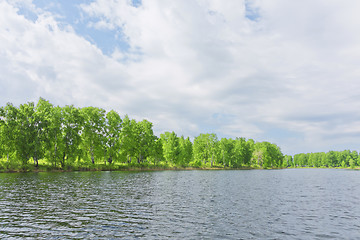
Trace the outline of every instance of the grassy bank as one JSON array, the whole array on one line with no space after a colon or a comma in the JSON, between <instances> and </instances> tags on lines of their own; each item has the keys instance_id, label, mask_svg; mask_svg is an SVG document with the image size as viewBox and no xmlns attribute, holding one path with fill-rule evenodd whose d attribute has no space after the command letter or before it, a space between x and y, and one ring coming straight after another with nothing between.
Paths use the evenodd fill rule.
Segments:
<instances>
[{"instance_id":1,"label":"grassy bank","mask_svg":"<svg viewBox=\"0 0 360 240\"><path fill-rule=\"evenodd\" d=\"M51 164L45 160L39 160L37 168L31 160L25 165L21 166L21 164L14 161L8 161L5 159L0 159L0 173L23 172L60 172L83 171L150 171L173 170L236 170L243 170L260 169L260 167L252 166L230 167L225 167L221 165L213 165L212 167L210 163L201 165L197 164L186 166L173 165L165 162L159 162L155 164L151 163L123 163L115 162L111 164L102 162L97 162L94 164L80 160L70 165L69 164L61 168L58 163L57 165Z\"/></svg>"}]
</instances>

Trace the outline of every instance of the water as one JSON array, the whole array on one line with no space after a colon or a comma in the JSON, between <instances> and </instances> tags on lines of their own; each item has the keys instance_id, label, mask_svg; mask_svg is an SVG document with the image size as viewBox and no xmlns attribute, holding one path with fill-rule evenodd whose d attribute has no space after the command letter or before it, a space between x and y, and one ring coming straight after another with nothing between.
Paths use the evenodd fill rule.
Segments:
<instances>
[{"instance_id":1,"label":"water","mask_svg":"<svg viewBox=\"0 0 360 240\"><path fill-rule=\"evenodd\" d=\"M360 239L360 171L325 169L289 169L284 170L216 171L170 171L148 172L88 172L52 173L0 174L0 239L133 239L137 238L152 239L336 239Z\"/></svg>"}]
</instances>

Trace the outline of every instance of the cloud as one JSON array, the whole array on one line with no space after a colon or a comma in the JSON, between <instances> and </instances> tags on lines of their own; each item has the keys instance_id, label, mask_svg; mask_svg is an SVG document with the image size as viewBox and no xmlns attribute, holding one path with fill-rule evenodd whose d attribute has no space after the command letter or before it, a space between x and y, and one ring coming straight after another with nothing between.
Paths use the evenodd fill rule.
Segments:
<instances>
[{"instance_id":1,"label":"cloud","mask_svg":"<svg viewBox=\"0 0 360 240\"><path fill-rule=\"evenodd\" d=\"M360 140L358 121L360 73L358 66L360 47L359 17L356 11L360 7L358 1L311 1L291 2L283 0L229 1L209 0L187 1L142 1L141 5L124 0L96 0L88 3L84 2L78 7L81 25L74 26L59 19L59 13L37 6L31 1L1 1L0 6L0 100L3 106L8 100L18 104L30 100L36 101L40 95L57 104L92 105L112 109L139 119L146 118L153 122L157 133L174 130L180 135L195 136L201 132L214 132L223 137L244 137L271 141L279 144L286 153L313 151L326 151L330 148L357 147L355 143ZM104 38L114 33L121 43L113 48L104 46ZM91 42L86 32L94 30L105 35L92 36ZM103 49L115 49L111 53Z\"/></svg>"},{"instance_id":2,"label":"cloud","mask_svg":"<svg viewBox=\"0 0 360 240\"><path fill-rule=\"evenodd\" d=\"M0 28L1 44L0 48L1 54L1 89L10 89L12 94L4 95L1 102L13 100L11 96L15 96L23 101L15 101L16 105L25 101L23 99L36 101L40 95L58 103L69 104L73 103L82 105L86 103L95 104L99 101L101 106L103 99L107 99L107 94L101 86L101 80L107 81L110 87L117 88L126 88L126 83L120 84L117 80L127 75L120 70L124 67L105 56L100 50L81 37L75 34L71 27L61 28L55 18L48 12L37 10L37 19L32 21L19 14L18 8L6 2L0 3L1 19Z\"/></svg>"}]
</instances>

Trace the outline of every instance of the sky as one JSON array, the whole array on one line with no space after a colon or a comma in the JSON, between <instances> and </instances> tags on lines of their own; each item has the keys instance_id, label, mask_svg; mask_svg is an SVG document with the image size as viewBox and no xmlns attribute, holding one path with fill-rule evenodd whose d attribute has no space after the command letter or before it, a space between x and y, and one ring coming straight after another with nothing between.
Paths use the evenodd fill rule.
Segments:
<instances>
[{"instance_id":1,"label":"sky","mask_svg":"<svg viewBox=\"0 0 360 240\"><path fill-rule=\"evenodd\" d=\"M9 102L17 106L30 101L35 102L41 97L56 105L64 106L73 104L78 107L93 106L116 111L122 116L128 115L137 120L147 119L153 123L156 135L169 130L193 139L201 133L216 133L219 139L223 137L230 138L243 137L257 141L267 141L277 144L284 154L338 150L360 150L360 1L356 0L251 0L69 0L0 0L0 107Z\"/></svg>"}]
</instances>

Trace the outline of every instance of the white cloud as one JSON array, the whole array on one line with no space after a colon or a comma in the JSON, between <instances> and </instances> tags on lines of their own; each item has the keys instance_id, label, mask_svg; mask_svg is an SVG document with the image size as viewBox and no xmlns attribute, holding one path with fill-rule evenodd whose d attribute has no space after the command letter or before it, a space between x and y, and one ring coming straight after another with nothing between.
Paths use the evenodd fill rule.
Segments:
<instances>
[{"instance_id":1,"label":"white cloud","mask_svg":"<svg viewBox=\"0 0 360 240\"><path fill-rule=\"evenodd\" d=\"M11 101L15 95L20 101L14 102L17 104L22 103L26 100L37 100L39 96L47 97L60 104L96 104L99 99L100 104L107 99L107 94L101 86L101 78L109 78L108 83L116 88L126 86L126 83L120 84L116 81L127 76L121 70L123 66L104 56L101 51L84 39L76 35L70 27L63 29L59 28L57 21L47 12L38 12L38 19L34 22L18 14L19 9L3 1L0 5L1 17L0 29L1 73L1 89L10 89L13 93L2 97L2 102Z\"/></svg>"},{"instance_id":2,"label":"white cloud","mask_svg":"<svg viewBox=\"0 0 360 240\"><path fill-rule=\"evenodd\" d=\"M25 1L27 7L37 15L35 22L27 19L16 11L21 1L1 1L0 6L0 72L1 102L12 101L18 104L42 96L58 104L91 105L115 109L138 119L147 118L153 122L157 131L173 130L180 134L193 136L205 131L215 132L222 136L234 137L238 136L272 141L279 144L285 152L314 151L324 151L345 146L356 147L355 141L360 141L358 121L360 73L358 66L360 54L360 18L357 12L360 6L359 1L272 1L258 0L253 2L208 0L188 1L143 1L141 6L132 6L130 1L98 0L80 6L84 14L91 17L87 27L121 31L130 48L125 51L117 48L111 56L104 55L96 46L77 34L70 25L61 29L53 14L37 7L29 1ZM253 9L253 21L249 16L249 8Z\"/></svg>"}]
</instances>

